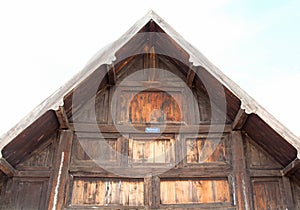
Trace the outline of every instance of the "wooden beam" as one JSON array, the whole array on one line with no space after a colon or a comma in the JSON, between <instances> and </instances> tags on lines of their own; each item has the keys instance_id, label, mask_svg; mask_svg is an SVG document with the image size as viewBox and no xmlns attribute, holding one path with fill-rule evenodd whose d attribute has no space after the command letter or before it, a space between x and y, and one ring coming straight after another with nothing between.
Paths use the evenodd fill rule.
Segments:
<instances>
[{"instance_id":1,"label":"wooden beam","mask_svg":"<svg viewBox=\"0 0 300 210\"><path fill-rule=\"evenodd\" d=\"M293 175L296 171L300 169L300 159L297 158L295 159L282 170L282 174L285 176L289 176Z\"/></svg>"},{"instance_id":2,"label":"wooden beam","mask_svg":"<svg viewBox=\"0 0 300 210\"><path fill-rule=\"evenodd\" d=\"M8 162L7 162L5 158L1 157L0 160L0 170L9 177L13 177L17 172L17 170Z\"/></svg>"},{"instance_id":3,"label":"wooden beam","mask_svg":"<svg viewBox=\"0 0 300 210\"><path fill-rule=\"evenodd\" d=\"M70 127L70 126L66 112L63 106L59 106L58 110L56 111L56 115L58 119L60 126L59 128L62 129L69 129Z\"/></svg>"},{"instance_id":4,"label":"wooden beam","mask_svg":"<svg viewBox=\"0 0 300 210\"><path fill-rule=\"evenodd\" d=\"M59 135L57 153L56 151L53 167L53 171L51 177L51 181L52 185L50 187L50 194L48 206L48 210L54 210L63 209L64 201L65 203L65 197L66 185L68 177L69 165L70 160L71 148L73 137L73 132L70 130L61 130Z\"/></svg>"},{"instance_id":5,"label":"wooden beam","mask_svg":"<svg viewBox=\"0 0 300 210\"><path fill-rule=\"evenodd\" d=\"M219 124L211 125L206 124L204 125L191 125L187 126L178 124L180 125L158 125L154 127L159 128L161 133L207 133L211 131L212 130L216 132L217 133L227 133L231 132L231 125L217 125ZM92 135L92 133L117 133L121 131L134 132L138 131L145 132L145 128L149 126L141 125L132 126L130 125L118 125L117 127L113 125L105 125L91 124L83 123L81 124L77 123L75 128L77 133L78 132L82 132L89 133ZM74 124L71 123L71 127L74 127Z\"/></svg>"},{"instance_id":6,"label":"wooden beam","mask_svg":"<svg viewBox=\"0 0 300 210\"><path fill-rule=\"evenodd\" d=\"M248 116L245 112L245 110L241 109L239 109L238 113L237 113L235 118L232 124L232 130L241 130L243 127L248 117Z\"/></svg>"},{"instance_id":7,"label":"wooden beam","mask_svg":"<svg viewBox=\"0 0 300 210\"><path fill-rule=\"evenodd\" d=\"M238 209L248 210L253 209L251 205L252 205L251 198L252 200L250 188L251 189L250 179L249 176L247 172L246 165L243 139L242 135L240 131L233 131L231 132L232 142L232 152L233 178L232 183L233 181L234 197L235 195L234 201L236 202L235 205L237 205Z\"/></svg>"},{"instance_id":8,"label":"wooden beam","mask_svg":"<svg viewBox=\"0 0 300 210\"><path fill-rule=\"evenodd\" d=\"M116 83L116 73L115 69L114 64L109 64L111 65L107 65L108 79L109 86L110 85L115 85Z\"/></svg>"},{"instance_id":9,"label":"wooden beam","mask_svg":"<svg viewBox=\"0 0 300 210\"><path fill-rule=\"evenodd\" d=\"M188 70L186 84L187 82L188 87L192 87L195 76L196 75L194 70L191 68Z\"/></svg>"}]
</instances>

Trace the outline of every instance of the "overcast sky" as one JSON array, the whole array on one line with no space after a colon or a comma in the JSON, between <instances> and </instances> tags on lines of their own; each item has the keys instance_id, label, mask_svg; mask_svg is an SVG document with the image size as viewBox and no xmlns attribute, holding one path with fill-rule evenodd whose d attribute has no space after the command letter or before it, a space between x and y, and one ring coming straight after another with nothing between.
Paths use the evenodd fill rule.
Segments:
<instances>
[{"instance_id":1,"label":"overcast sky","mask_svg":"<svg viewBox=\"0 0 300 210\"><path fill-rule=\"evenodd\" d=\"M299 93L300 89L300 0L247 0L194 0L184 1L152 0L106 1L94 0L83 1L71 0L31 1L33 0L17 1L0 1L0 69L1 73L0 82L1 97L0 110L0 135L6 132L34 108L85 66L88 61L98 50L117 39L150 10L152 9L226 74L246 91L279 120L298 136L300 136L300 113L298 109L300 105Z\"/></svg>"}]
</instances>

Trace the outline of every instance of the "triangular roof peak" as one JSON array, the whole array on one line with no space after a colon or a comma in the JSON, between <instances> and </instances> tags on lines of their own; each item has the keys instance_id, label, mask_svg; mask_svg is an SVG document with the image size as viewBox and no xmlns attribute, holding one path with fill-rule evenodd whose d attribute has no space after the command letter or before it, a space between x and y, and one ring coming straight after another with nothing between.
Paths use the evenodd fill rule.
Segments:
<instances>
[{"instance_id":1,"label":"triangular roof peak","mask_svg":"<svg viewBox=\"0 0 300 210\"><path fill-rule=\"evenodd\" d=\"M235 83L224 74L205 57L204 55L191 45L166 22L151 9L147 14L133 25L126 33L117 40L97 53L87 64L85 68L77 74L68 82L49 97L38 106L8 132L2 136L0 143L0 151L10 142L14 139L43 115L50 110L58 111L60 106L63 106L64 100L64 96L66 95L81 83L100 66L104 64L110 64L116 60L116 52L138 33L148 22L152 20L184 50L189 54L189 62L194 66L199 66L203 68L238 98L241 102L240 109L245 111L246 114L255 114L260 118L278 134L295 148L297 149L299 157L300 148L299 143L299 139L283 125L263 108L251 97Z\"/></svg>"}]
</instances>

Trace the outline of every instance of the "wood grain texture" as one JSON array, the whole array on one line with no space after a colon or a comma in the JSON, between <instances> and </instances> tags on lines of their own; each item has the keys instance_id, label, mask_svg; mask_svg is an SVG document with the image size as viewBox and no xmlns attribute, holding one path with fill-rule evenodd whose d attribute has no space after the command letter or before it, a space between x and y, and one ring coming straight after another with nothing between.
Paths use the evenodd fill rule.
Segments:
<instances>
[{"instance_id":1,"label":"wood grain texture","mask_svg":"<svg viewBox=\"0 0 300 210\"><path fill-rule=\"evenodd\" d=\"M74 179L72 192L71 205L76 206L81 206L85 205L90 206L113 206L117 205L126 206L140 206L144 204L144 184L142 180L130 179L103 179L95 178L93 179Z\"/></svg>"},{"instance_id":2,"label":"wood grain texture","mask_svg":"<svg viewBox=\"0 0 300 210\"><path fill-rule=\"evenodd\" d=\"M230 194L229 185L227 180L199 180L162 180L160 184L160 188L161 202L163 204L192 204L213 203L230 203Z\"/></svg>"}]
</instances>

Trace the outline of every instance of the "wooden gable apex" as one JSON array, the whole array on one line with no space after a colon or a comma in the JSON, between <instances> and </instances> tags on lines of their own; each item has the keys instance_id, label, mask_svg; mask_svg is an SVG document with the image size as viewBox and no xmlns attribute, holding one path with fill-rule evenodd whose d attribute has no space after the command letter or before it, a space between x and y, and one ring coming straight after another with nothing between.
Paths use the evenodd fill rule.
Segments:
<instances>
[{"instance_id":1,"label":"wooden gable apex","mask_svg":"<svg viewBox=\"0 0 300 210\"><path fill-rule=\"evenodd\" d=\"M98 78L104 78L98 88L102 88L108 85L114 85L117 79L117 75L120 70L139 54L153 54L153 45L156 54L164 55L166 60L182 69L182 74L185 79L186 83L190 86L194 85L200 88L202 85L201 80L206 80L210 86L205 88L218 88L219 83L224 89L227 104L227 114L232 122L232 130L238 130L243 129L261 146L276 158L278 162L287 167L286 174L294 170L298 162L300 147L300 143L298 138L279 122L244 91L204 57L201 53L187 42L171 27L154 12L150 11L147 15L140 20L121 37L107 48L102 50L88 63L84 69L37 107L28 115L2 137L0 144L1 158L0 169L7 174L14 174L14 168L29 152L37 147L54 132L59 129L68 129L74 101L72 95L77 90L82 89L78 93L87 99L97 90L89 89L92 84L99 83ZM195 76L195 72L203 77L198 81ZM217 96L213 99L217 102L219 98ZM25 147L19 146L27 142ZM159 32L151 36L152 32ZM42 131L48 130L46 134ZM128 57L128 54L133 55Z\"/></svg>"}]
</instances>

